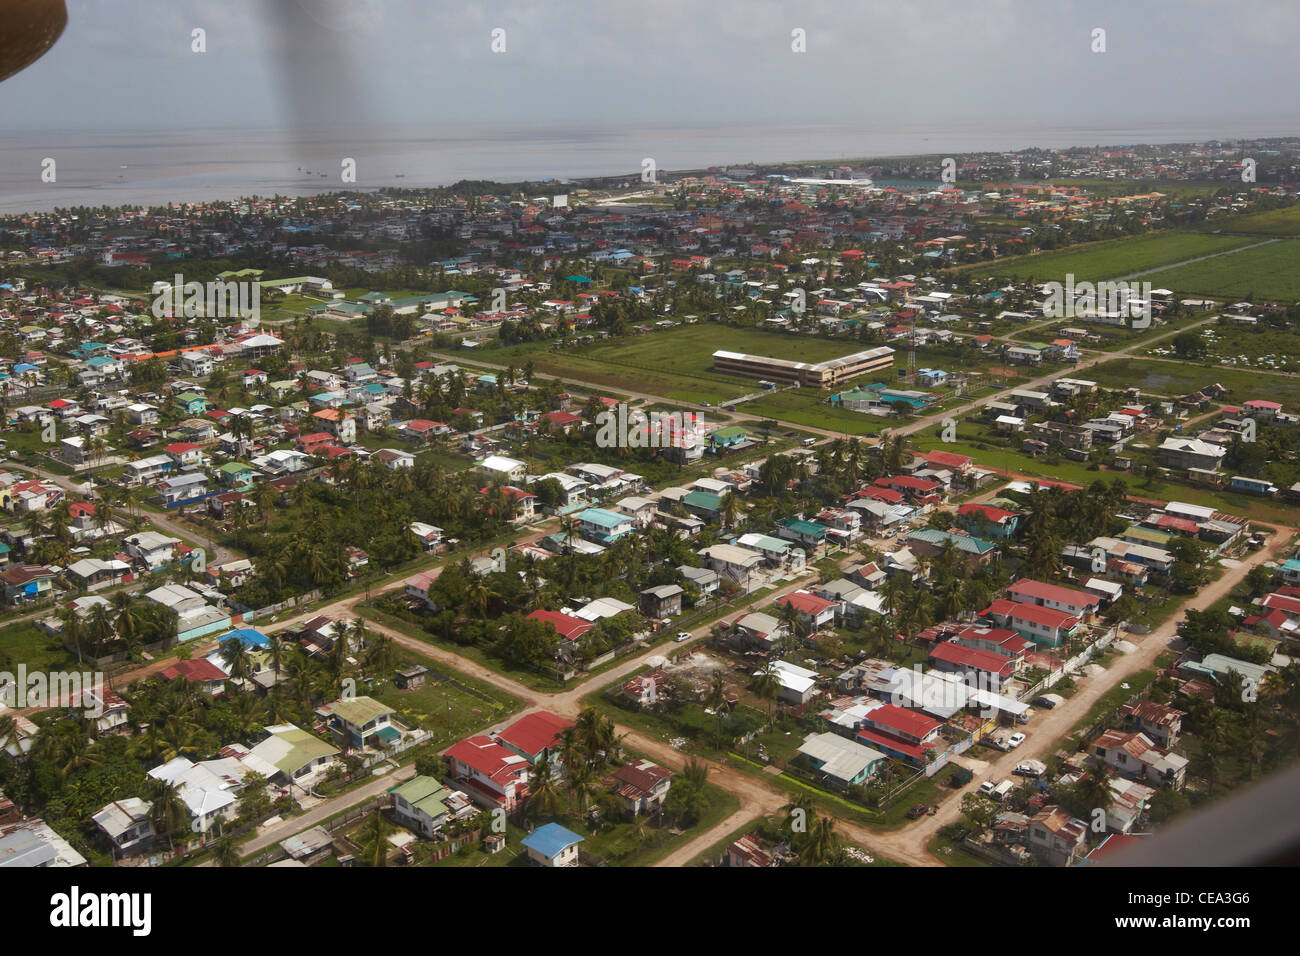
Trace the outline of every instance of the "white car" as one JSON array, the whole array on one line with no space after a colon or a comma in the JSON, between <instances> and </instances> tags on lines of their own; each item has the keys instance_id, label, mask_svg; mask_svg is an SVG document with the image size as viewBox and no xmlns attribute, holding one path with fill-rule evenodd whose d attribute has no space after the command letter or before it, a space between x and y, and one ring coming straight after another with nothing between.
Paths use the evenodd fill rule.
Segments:
<instances>
[{"instance_id":1,"label":"white car","mask_svg":"<svg viewBox=\"0 0 1300 956\"><path fill-rule=\"evenodd\" d=\"M1008 749L1013 749L1024 743L1027 738L1024 733L1017 732L1011 735L1007 739Z\"/></svg>"},{"instance_id":2,"label":"white car","mask_svg":"<svg viewBox=\"0 0 1300 956\"><path fill-rule=\"evenodd\" d=\"M684 642L690 639L693 636L688 632L682 631L684 632L678 632L674 640L679 643Z\"/></svg>"}]
</instances>

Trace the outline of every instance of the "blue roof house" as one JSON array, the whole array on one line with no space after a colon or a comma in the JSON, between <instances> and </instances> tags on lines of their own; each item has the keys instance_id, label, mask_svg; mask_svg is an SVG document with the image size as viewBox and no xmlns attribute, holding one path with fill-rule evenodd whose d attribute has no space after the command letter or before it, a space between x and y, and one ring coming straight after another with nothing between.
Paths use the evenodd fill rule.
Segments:
<instances>
[{"instance_id":1,"label":"blue roof house","mask_svg":"<svg viewBox=\"0 0 1300 956\"><path fill-rule=\"evenodd\" d=\"M578 861L578 845L584 838L556 823L550 823L538 828L521 841L532 861L540 866L549 867L577 866Z\"/></svg>"}]
</instances>

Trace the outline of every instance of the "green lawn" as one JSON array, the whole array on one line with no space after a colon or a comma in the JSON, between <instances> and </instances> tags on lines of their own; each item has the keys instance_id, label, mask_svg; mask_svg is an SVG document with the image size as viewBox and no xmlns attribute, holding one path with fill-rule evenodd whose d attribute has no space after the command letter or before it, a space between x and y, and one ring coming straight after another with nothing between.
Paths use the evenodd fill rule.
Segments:
<instances>
[{"instance_id":1,"label":"green lawn","mask_svg":"<svg viewBox=\"0 0 1300 956\"><path fill-rule=\"evenodd\" d=\"M45 671L67 669L76 665L75 657L67 652L57 640L39 629L30 621L0 627L0 656L7 657L14 665L25 664L31 671L40 670ZM51 607L49 614L55 613Z\"/></svg>"},{"instance_id":2,"label":"green lawn","mask_svg":"<svg viewBox=\"0 0 1300 956\"><path fill-rule=\"evenodd\" d=\"M522 701L490 685L476 680L439 662L408 653L408 657L449 679L436 680L432 674L424 687L414 691L403 691L389 684L372 693L375 698L394 708L404 720L429 730L433 735L430 744L439 750L508 716L522 708Z\"/></svg>"}]
</instances>

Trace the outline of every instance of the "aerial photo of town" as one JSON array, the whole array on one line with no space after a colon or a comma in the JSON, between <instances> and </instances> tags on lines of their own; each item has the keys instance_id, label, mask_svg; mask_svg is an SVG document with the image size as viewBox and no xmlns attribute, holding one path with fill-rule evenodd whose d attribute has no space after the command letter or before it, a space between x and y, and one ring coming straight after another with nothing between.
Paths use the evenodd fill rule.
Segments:
<instances>
[{"instance_id":1,"label":"aerial photo of town","mask_svg":"<svg viewBox=\"0 0 1300 956\"><path fill-rule=\"evenodd\" d=\"M324 51L381 43L421 78L406 44L426 15L416 3L5 1L0 124L0 865L165 873L172 867L460 869L601 868L979 868L1250 867L1294 860L1300 703L1300 124L1283 112L1246 131L1212 100L1177 114L1167 77L1143 107L1108 75L1094 94L1135 108L1108 127L986 117L990 129L886 139L753 138L691 126L663 147L658 115L606 137L601 112L664 96L666 124L690 99L629 73L603 80L607 51L594 51L585 80L556 64L556 100L540 95L551 55L531 61L530 45L578 53L639 22L573 3L563 29L511 3L435 14L464 88L442 85L418 109L454 108L457 130L516 90L537 124L574 122L580 78L595 118L556 137L458 134L456 170L480 157L482 173L445 174L417 141L347 144L352 122L394 122L370 106L393 92L368 59L336 60L357 90L331 105L310 96ZM735 43L776 31L754 60L755 77L696 99L702 111L766 98L762 59L808 59L770 68L819 111L853 101L846 74L796 78L838 33L813 11L760 2ZM1043 42L1134 69L1124 5L1014 4ZM844 122L872 127L918 120L927 92L894 113L882 84ZM915 4L864 4L883 29L897 16L900 46L917 41ZM90 66L139 28L160 60ZM906 53L941 71L960 23ZM1191 3L1176 13L1217 39L1226 5ZM191 115L154 143L140 130L170 123L172 97L190 100ZM346 114L315 140L294 124L331 107ZM253 34L288 31L291 47L230 51ZM1260 38L1259 76L1295 47ZM251 116L245 155L238 111L265 97L281 105ZM277 61L226 80L224 56ZM1003 69L982 53L964 83ZM1300 11L1262 1L1257 5L1300 27ZM522 58L494 80L479 60ZM258 93L277 69L304 78Z\"/></svg>"}]
</instances>

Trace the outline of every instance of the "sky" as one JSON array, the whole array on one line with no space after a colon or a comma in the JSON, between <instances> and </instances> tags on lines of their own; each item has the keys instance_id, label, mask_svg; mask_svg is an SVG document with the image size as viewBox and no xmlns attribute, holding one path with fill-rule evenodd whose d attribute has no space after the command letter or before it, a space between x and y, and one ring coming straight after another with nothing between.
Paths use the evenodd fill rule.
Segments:
<instances>
[{"instance_id":1,"label":"sky","mask_svg":"<svg viewBox=\"0 0 1300 956\"><path fill-rule=\"evenodd\" d=\"M1259 120L1279 135L1297 130L1295 37L1300 35L1300 4L1292 0L576 0L518 0L68 0L69 28L47 56L0 86L0 131L189 129L220 127L316 128L398 124L457 125L821 123L1034 124L1064 127ZM205 30L206 52L192 51L194 29ZM505 53L492 52L494 29L504 30ZM804 30L806 53L792 51L794 30ZM1105 52L1093 52L1095 29L1105 29Z\"/></svg>"}]
</instances>

